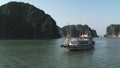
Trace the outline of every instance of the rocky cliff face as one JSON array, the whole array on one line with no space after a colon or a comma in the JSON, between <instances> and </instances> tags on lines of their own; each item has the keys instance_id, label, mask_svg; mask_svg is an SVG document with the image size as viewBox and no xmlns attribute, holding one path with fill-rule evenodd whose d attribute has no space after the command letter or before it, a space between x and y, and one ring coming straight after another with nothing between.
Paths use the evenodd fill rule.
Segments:
<instances>
[{"instance_id":1,"label":"rocky cliff face","mask_svg":"<svg viewBox=\"0 0 120 68\"><path fill-rule=\"evenodd\" d=\"M39 39L44 38L42 39L50 38L48 39L55 38L59 38L60 36L59 31L58 33L58 28L57 28L55 20L49 15L47 13L46 15L44 11L37 8L32 5L28 4L29 3L15 2L10 2L4 5L0 6L0 40L1 38L10 39L27 39L25 38L32 39Z\"/></svg>"},{"instance_id":2,"label":"rocky cliff face","mask_svg":"<svg viewBox=\"0 0 120 68\"><path fill-rule=\"evenodd\" d=\"M112 24L108 26L106 30L106 34L105 37L120 37L120 24Z\"/></svg>"},{"instance_id":3,"label":"rocky cliff face","mask_svg":"<svg viewBox=\"0 0 120 68\"><path fill-rule=\"evenodd\" d=\"M91 33L89 34L93 37L98 37L98 36L95 30L91 29L88 25L69 25L69 27L70 31L69 29L71 37L79 37L79 35L80 35L84 32ZM63 37L67 36L68 28L68 26L65 26L59 30L62 37L63 35Z\"/></svg>"},{"instance_id":4,"label":"rocky cliff face","mask_svg":"<svg viewBox=\"0 0 120 68\"><path fill-rule=\"evenodd\" d=\"M95 37L99 37L97 34L96 30L92 29L91 32L92 32L92 36Z\"/></svg>"}]
</instances>

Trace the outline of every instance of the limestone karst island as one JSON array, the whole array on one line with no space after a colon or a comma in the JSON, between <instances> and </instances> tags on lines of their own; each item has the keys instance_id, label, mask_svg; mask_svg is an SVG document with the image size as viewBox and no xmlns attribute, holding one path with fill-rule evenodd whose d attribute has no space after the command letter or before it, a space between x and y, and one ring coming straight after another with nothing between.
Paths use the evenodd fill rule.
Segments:
<instances>
[{"instance_id":1,"label":"limestone karst island","mask_svg":"<svg viewBox=\"0 0 120 68\"><path fill-rule=\"evenodd\" d=\"M109 25L106 29L106 33L105 37L115 37L113 38L118 37L120 38L120 24L113 24Z\"/></svg>"},{"instance_id":2,"label":"limestone karst island","mask_svg":"<svg viewBox=\"0 0 120 68\"><path fill-rule=\"evenodd\" d=\"M61 37L58 31L58 29L55 21L51 16L47 14L42 10L39 9L34 6L27 3L19 2L10 2L1 6L0 7L0 39L32 39L51 38L49 39L55 38L59 38Z\"/></svg>"}]
</instances>

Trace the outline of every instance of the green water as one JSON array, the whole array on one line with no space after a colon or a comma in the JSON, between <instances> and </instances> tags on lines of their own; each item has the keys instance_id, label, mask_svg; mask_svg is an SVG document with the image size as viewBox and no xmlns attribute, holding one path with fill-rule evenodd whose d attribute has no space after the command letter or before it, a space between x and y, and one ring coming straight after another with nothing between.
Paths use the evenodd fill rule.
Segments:
<instances>
[{"instance_id":1,"label":"green water","mask_svg":"<svg viewBox=\"0 0 120 68\"><path fill-rule=\"evenodd\" d=\"M94 50L78 51L79 52L70 51L66 50L68 49L60 48L60 45L64 42L65 38L60 38L62 39L52 40L0 40L0 68L120 68L120 39L118 38L96 38L94 39L96 43L95 45L95 49Z\"/></svg>"}]
</instances>

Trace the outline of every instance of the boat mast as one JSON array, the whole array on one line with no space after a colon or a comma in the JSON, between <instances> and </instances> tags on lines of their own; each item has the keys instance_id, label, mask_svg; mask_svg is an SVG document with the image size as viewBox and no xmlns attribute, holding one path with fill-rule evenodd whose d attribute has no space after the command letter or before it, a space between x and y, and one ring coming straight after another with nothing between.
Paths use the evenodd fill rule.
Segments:
<instances>
[{"instance_id":1,"label":"boat mast","mask_svg":"<svg viewBox=\"0 0 120 68\"><path fill-rule=\"evenodd\" d=\"M68 44L68 46L71 38L71 36L70 33L71 35L70 30L70 26L68 22L67 32Z\"/></svg>"}]
</instances>

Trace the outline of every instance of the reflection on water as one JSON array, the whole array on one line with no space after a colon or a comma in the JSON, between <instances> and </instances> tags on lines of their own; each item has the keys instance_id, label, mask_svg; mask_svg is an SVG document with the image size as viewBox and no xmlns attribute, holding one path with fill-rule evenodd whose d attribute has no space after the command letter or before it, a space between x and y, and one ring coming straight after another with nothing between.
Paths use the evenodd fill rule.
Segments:
<instances>
[{"instance_id":1,"label":"reflection on water","mask_svg":"<svg viewBox=\"0 0 120 68\"><path fill-rule=\"evenodd\" d=\"M96 38L94 39L96 43L95 45L95 49L91 50L77 51L70 51L66 49L62 48L60 48L60 45L64 42L65 38L60 38L62 39L52 40L0 40L0 68L118 68L120 67L119 62L120 64L120 55L119 51L120 49L120 45L119 38Z\"/></svg>"}]
</instances>

